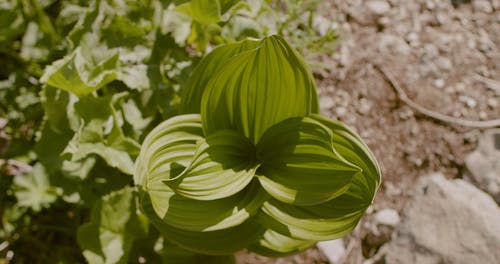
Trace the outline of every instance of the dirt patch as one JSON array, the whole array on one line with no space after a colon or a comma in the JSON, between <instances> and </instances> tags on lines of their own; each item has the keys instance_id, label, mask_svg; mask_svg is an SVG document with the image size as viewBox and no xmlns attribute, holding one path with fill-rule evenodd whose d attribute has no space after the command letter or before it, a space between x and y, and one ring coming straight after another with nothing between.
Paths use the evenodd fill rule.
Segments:
<instances>
[{"instance_id":1,"label":"dirt patch","mask_svg":"<svg viewBox=\"0 0 500 264\"><path fill-rule=\"evenodd\" d=\"M456 118L471 120L500 119L500 0L449 1L429 0L387 0L353 1L331 0L324 1L318 9L321 23L329 23L340 31L341 36L335 56L317 55L314 59L324 65L331 65L327 71L323 68L315 70L318 82L321 111L327 116L341 120L356 130L373 151L379 162L383 173L383 182L372 207L354 234L346 238L346 244L351 244L350 255L344 263L360 263L363 259L361 241L373 213L383 208L393 208L399 211L403 208L409 191L420 175L436 171L442 172L449 178L461 178L464 167L464 157L475 148L481 130L439 122L417 112L399 100L391 87L374 65L379 65L391 72L412 101L430 110ZM256 257L250 262L239 257L239 263L321 263L326 260L315 248L294 257L274 260ZM376 252L365 250L365 258Z\"/></svg>"}]
</instances>

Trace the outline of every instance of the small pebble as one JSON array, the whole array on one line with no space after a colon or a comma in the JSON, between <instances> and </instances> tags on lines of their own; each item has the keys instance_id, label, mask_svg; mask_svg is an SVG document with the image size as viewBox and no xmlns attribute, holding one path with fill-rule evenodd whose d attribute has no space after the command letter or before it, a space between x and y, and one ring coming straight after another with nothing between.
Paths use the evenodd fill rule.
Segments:
<instances>
[{"instance_id":1,"label":"small pebble","mask_svg":"<svg viewBox=\"0 0 500 264\"><path fill-rule=\"evenodd\" d=\"M488 119L488 116L486 112L482 111L479 112L479 117L481 120L485 120Z\"/></svg>"},{"instance_id":2,"label":"small pebble","mask_svg":"<svg viewBox=\"0 0 500 264\"><path fill-rule=\"evenodd\" d=\"M372 13L376 15L383 15L389 12L390 10L390 6L386 1L378 0L373 0L366 3L367 6Z\"/></svg>"},{"instance_id":3,"label":"small pebble","mask_svg":"<svg viewBox=\"0 0 500 264\"><path fill-rule=\"evenodd\" d=\"M487 103L488 107L490 107L492 109L496 109L498 106L498 100L493 98L488 98Z\"/></svg>"},{"instance_id":4,"label":"small pebble","mask_svg":"<svg viewBox=\"0 0 500 264\"><path fill-rule=\"evenodd\" d=\"M475 108L477 105L477 101L474 99L468 96L459 96L459 101L463 103L469 108Z\"/></svg>"},{"instance_id":5,"label":"small pebble","mask_svg":"<svg viewBox=\"0 0 500 264\"><path fill-rule=\"evenodd\" d=\"M374 215L374 220L376 224L381 224L389 226L393 226L397 225L400 221L400 217L397 211L393 209L389 209L387 208L379 211Z\"/></svg>"},{"instance_id":6,"label":"small pebble","mask_svg":"<svg viewBox=\"0 0 500 264\"><path fill-rule=\"evenodd\" d=\"M338 117L342 117L346 115L347 111L348 110L344 107L337 107L335 110L336 114Z\"/></svg>"},{"instance_id":7,"label":"small pebble","mask_svg":"<svg viewBox=\"0 0 500 264\"><path fill-rule=\"evenodd\" d=\"M445 85L445 81L442 79L437 79L433 81L433 86L440 89L444 87Z\"/></svg>"}]
</instances>

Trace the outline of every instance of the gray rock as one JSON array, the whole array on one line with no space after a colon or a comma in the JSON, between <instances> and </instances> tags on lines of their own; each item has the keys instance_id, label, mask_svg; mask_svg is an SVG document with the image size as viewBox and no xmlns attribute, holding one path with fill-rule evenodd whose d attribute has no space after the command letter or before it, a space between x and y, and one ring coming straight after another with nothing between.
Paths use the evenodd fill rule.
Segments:
<instances>
[{"instance_id":1,"label":"gray rock","mask_svg":"<svg viewBox=\"0 0 500 264\"><path fill-rule=\"evenodd\" d=\"M319 100L320 108L325 110L330 109L335 106L335 103L333 99L328 95L322 95L324 96L320 96Z\"/></svg>"},{"instance_id":2,"label":"gray rock","mask_svg":"<svg viewBox=\"0 0 500 264\"><path fill-rule=\"evenodd\" d=\"M317 248L326 256L330 263L335 264L335 263L339 263L340 261L344 256L346 252L346 251L343 240L341 239L338 239L334 240L318 242L317 244Z\"/></svg>"},{"instance_id":3,"label":"gray rock","mask_svg":"<svg viewBox=\"0 0 500 264\"><path fill-rule=\"evenodd\" d=\"M485 132L480 136L477 149L466 157L465 161L468 171L470 180L481 189L487 192L494 198L496 202L500 204L500 129L492 129Z\"/></svg>"},{"instance_id":4,"label":"gray rock","mask_svg":"<svg viewBox=\"0 0 500 264\"><path fill-rule=\"evenodd\" d=\"M383 15L389 12L391 7L390 6L388 2L381 0L370 0L372 1L368 1L366 4L368 8L373 14L378 15Z\"/></svg>"},{"instance_id":5,"label":"gray rock","mask_svg":"<svg viewBox=\"0 0 500 264\"><path fill-rule=\"evenodd\" d=\"M408 263L431 264L445 263L464 264L478 263L485 264L497 264L500 257L500 209L489 196L464 180L446 180L443 175L438 173L420 179L413 197L407 204L403 212L402 221L396 228L391 242L383 246L383 252L387 252L385 256L385 263L390 264Z\"/></svg>"},{"instance_id":6,"label":"gray rock","mask_svg":"<svg viewBox=\"0 0 500 264\"><path fill-rule=\"evenodd\" d=\"M376 225L380 224L389 226L393 226L397 225L400 221L400 217L397 211L393 209L386 208L379 211L374 215L374 220Z\"/></svg>"},{"instance_id":7,"label":"gray rock","mask_svg":"<svg viewBox=\"0 0 500 264\"><path fill-rule=\"evenodd\" d=\"M493 12L493 8L491 4L488 0L474 0L472 4L475 12L480 12L489 13Z\"/></svg>"}]
</instances>

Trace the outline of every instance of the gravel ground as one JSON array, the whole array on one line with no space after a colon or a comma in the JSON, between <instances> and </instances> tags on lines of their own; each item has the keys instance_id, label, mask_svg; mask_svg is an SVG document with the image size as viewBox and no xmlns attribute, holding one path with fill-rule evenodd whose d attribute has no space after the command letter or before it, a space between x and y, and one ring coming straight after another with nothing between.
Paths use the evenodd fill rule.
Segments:
<instances>
[{"instance_id":1,"label":"gravel ground","mask_svg":"<svg viewBox=\"0 0 500 264\"><path fill-rule=\"evenodd\" d=\"M383 182L373 205L355 232L345 239L350 255L342 261L348 263L360 263L374 254L373 246L366 242L366 234L374 213L385 208L401 210L407 199L407 192L415 183L420 175L435 171L442 172L447 178L462 178L464 170L464 159L476 146L481 129L461 126L435 120L414 110L401 101L382 74L376 69L377 65L394 75L397 82L413 102L432 111L462 120L487 120L500 118L500 0L451 0L417 0L413 1L397 0L328 0L319 5L315 23L319 28L334 27L341 33L335 56L321 54L308 57L329 67L314 70L318 82L321 110L323 114L339 119L355 129L364 139L378 158L383 174ZM238 263L327 263L326 258L314 248L301 254L276 260L241 253L238 258Z\"/></svg>"}]
</instances>

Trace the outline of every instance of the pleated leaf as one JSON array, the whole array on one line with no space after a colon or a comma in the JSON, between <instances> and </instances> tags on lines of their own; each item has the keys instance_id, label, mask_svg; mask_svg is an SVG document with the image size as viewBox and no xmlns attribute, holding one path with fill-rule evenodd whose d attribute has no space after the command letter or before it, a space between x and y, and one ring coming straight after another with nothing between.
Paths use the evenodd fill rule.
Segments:
<instances>
[{"instance_id":1,"label":"pleated leaf","mask_svg":"<svg viewBox=\"0 0 500 264\"><path fill-rule=\"evenodd\" d=\"M180 112L185 114L192 113L200 113L202 95L206 88L208 82L219 69L224 65L226 60L240 53L256 48L260 41L250 40L246 40L241 42L224 45L215 49L202 59L186 83L183 87L183 94L180 106Z\"/></svg>"},{"instance_id":2,"label":"pleated leaf","mask_svg":"<svg viewBox=\"0 0 500 264\"><path fill-rule=\"evenodd\" d=\"M136 168L134 176L135 183L145 188L151 186L148 182L152 181L156 182L159 177L163 180L177 177L191 162L196 150L196 142L202 138L201 121L200 116L195 113L190 115L182 115L171 118L163 122L150 132L143 142L141 150L136 162Z\"/></svg>"},{"instance_id":3,"label":"pleated leaf","mask_svg":"<svg viewBox=\"0 0 500 264\"><path fill-rule=\"evenodd\" d=\"M320 205L306 206L295 206L283 203L274 199L265 202L257 216L259 222L271 229L286 236L298 239L318 241L336 239L345 236L353 230L366 209L371 204L351 193L347 193ZM358 174L357 177L362 174Z\"/></svg>"},{"instance_id":4,"label":"pleated leaf","mask_svg":"<svg viewBox=\"0 0 500 264\"><path fill-rule=\"evenodd\" d=\"M257 241L257 242L249 246L248 249L258 254L270 257L280 257L299 252L314 245L317 242L308 240L296 239L292 238L288 236L283 235L268 228Z\"/></svg>"},{"instance_id":5,"label":"pleated leaf","mask_svg":"<svg viewBox=\"0 0 500 264\"><path fill-rule=\"evenodd\" d=\"M244 190L237 194L227 198L208 201L202 201L190 199L177 194L162 182L153 181L150 188L148 188L149 198L143 202L143 206L151 206L157 215L164 223L176 228L188 231L196 231L200 232L221 230L231 228L241 224L257 213L264 201L268 198L267 194L263 191L257 183L253 184ZM144 203L151 203L151 205L144 205ZM153 205L153 198L155 200Z\"/></svg>"},{"instance_id":6,"label":"pleated leaf","mask_svg":"<svg viewBox=\"0 0 500 264\"><path fill-rule=\"evenodd\" d=\"M259 165L256 161L255 156L255 148L248 140L235 131L231 130L223 130L217 132L198 142L196 152L190 165L177 177L165 181L175 192L188 198L199 200L213 200L228 197L240 191L248 185L253 178Z\"/></svg>"},{"instance_id":7,"label":"pleated leaf","mask_svg":"<svg viewBox=\"0 0 500 264\"><path fill-rule=\"evenodd\" d=\"M262 40L257 48L239 54L225 61L208 83L202 97L201 112L204 134L209 135L219 130L232 129L239 131L253 143L257 143L266 130L270 127L290 117L299 117L318 112L317 94L313 78L299 54L287 44L285 40L278 36L271 36Z\"/></svg>"},{"instance_id":8,"label":"pleated leaf","mask_svg":"<svg viewBox=\"0 0 500 264\"><path fill-rule=\"evenodd\" d=\"M349 188L353 176L361 171L359 167L349 162L335 152L332 146L333 135L329 128L314 119L307 117L303 118L290 118L270 128L264 135L257 146L258 159L263 162L258 171L258 177L264 189L275 198L283 202L298 205L311 205L323 203L340 195Z\"/></svg>"},{"instance_id":9,"label":"pleated leaf","mask_svg":"<svg viewBox=\"0 0 500 264\"><path fill-rule=\"evenodd\" d=\"M355 188L360 188L356 192L365 199L371 201L374 197L381 180L381 174L380 169L374 155L373 154L359 136L357 135L342 122L335 120L331 120L322 116L313 114L309 116L316 120L329 128L332 132L334 149L347 160L359 167L363 170L362 177L355 178L355 180L360 181L349 190L352 193Z\"/></svg>"},{"instance_id":10,"label":"pleated leaf","mask_svg":"<svg viewBox=\"0 0 500 264\"><path fill-rule=\"evenodd\" d=\"M188 250L202 254L215 255L222 255L231 254L246 247L262 235L265 229L251 218L241 224L231 228L221 230L200 232L183 230L167 224L157 216L152 207L147 194L142 194L142 206L143 210L156 228L170 241Z\"/></svg>"}]
</instances>

